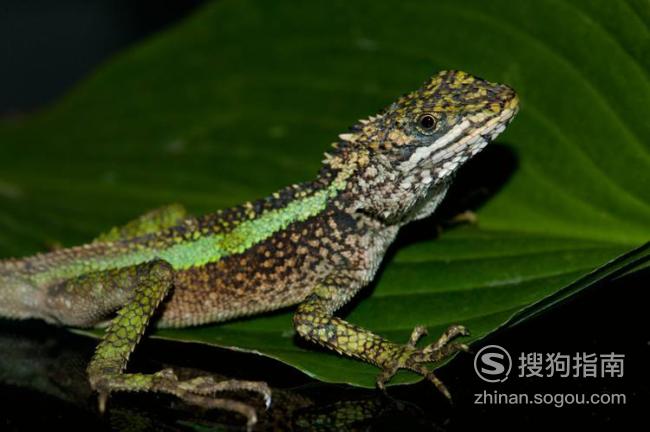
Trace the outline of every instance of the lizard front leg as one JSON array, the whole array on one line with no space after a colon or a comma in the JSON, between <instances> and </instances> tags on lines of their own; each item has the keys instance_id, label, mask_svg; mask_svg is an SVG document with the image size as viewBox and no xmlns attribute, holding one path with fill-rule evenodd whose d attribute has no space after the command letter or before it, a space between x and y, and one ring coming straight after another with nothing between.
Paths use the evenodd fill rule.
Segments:
<instances>
[{"instance_id":1,"label":"lizard front leg","mask_svg":"<svg viewBox=\"0 0 650 432\"><path fill-rule=\"evenodd\" d=\"M338 287L330 281L314 289L313 293L299 306L293 318L294 326L299 335L305 338L334 350L341 354L351 356L376 365L382 369L376 380L377 387L384 390L386 384L399 369L408 369L420 374L433 383L447 398L451 399L450 393L439 379L427 368L427 364L437 362L458 351L468 351L467 345L450 341L458 336L464 336L469 334L465 327L458 325L450 326L437 341L422 348L416 346L417 341L426 334L426 328L419 326L414 329L407 344L394 343L367 330L347 322L332 315L346 300L348 291L343 287Z\"/></svg>"},{"instance_id":2,"label":"lizard front leg","mask_svg":"<svg viewBox=\"0 0 650 432\"><path fill-rule=\"evenodd\" d=\"M216 392L241 390L259 392L270 404L270 390L265 383L232 380L217 382L210 376L199 377L183 381L179 380L171 369L165 369L153 374L131 373L123 373L129 357L142 336L158 306L168 293L173 285L173 270L169 264L160 260L120 269L120 275L111 275L111 281L119 280L123 284L132 285L133 291L131 299L117 312L117 316L112 320L87 369L91 387L99 393L99 411L104 411L107 398L112 391L142 392L147 391L168 393L176 396L189 403L208 408L217 408L236 412L246 416L250 428L256 421L256 414L253 407L238 401L213 397Z\"/></svg>"}]
</instances>

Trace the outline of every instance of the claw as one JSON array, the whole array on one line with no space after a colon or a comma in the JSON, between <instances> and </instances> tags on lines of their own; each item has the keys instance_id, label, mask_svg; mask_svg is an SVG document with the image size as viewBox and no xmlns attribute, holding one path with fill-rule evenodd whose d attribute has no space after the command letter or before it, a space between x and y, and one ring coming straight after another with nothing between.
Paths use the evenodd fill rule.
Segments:
<instances>
[{"instance_id":1,"label":"claw","mask_svg":"<svg viewBox=\"0 0 650 432\"><path fill-rule=\"evenodd\" d=\"M257 422L257 417L255 413L253 412L247 419L246 428L247 432L252 432L254 427Z\"/></svg>"},{"instance_id":2,"label":"claw","mask_svg":"<svg viewBox=\"0 0 650 432\"><path fill-rule=\"evenodd\" d=\"M108 397L108 393L106 392L100 392L98 395L98 409L100 413L100 414L104 414L106 410L106 406Z\"/></svg>"},{"instance_id":3,"label":"claw","mask_svg":"<svg viewBox=\"0 0 650 432\"><path fill-rule=\"evenodd\" d=\"M469 331L463 325L452 325L442 334L438 340L421 349L415 347L416 341L427 333L426 328L419 326L415 327L410 337L409 341L403 348L398 355L384 364L383 369L377 377L376 383L378 388L385 392L385 385L399 369L409 369L421 375L434 384L439 391L451 402L452 398L450 393L446 387L431 371L427 369L426 364L437 362L459 351L469 351L469 347L465 344L461 343L449 343L456 337L469 335Z\"/></svg>"},{"instance_id":4,"label":"claw","mask_svg":"<svg viewBox=\"0 0 650 432\"><path fill-rule=\"evenodd\" d=\"M428 334L428 331L426 327L422 326L416 326L413 330L410 337L408 344L412 346L415 346L420 339Z\"/></svg>"},{"instance_id":5,"label":"claw","mask_svg":"<svg viewBox=\"0 0 650 432\"><path fill-rule=\"evenodd\" d=\"M423 349L423 353L428 353L432 352L439 351L444 347L452 340L460 336L468 336L469 332L467 328L461 325L452 325L440 336L438 340L432 343Z\"/></svg>"},{"instance_id":6,"label":"claw","mask_svg":"<svg viewBox=\"0 0 650 432\"><path fill-rule=\"evenodd\" d=\"M429 372L426 376L427 379L432 382L439 391L451 402L452 398L450 393L446 386L431 372Z\"/></svg>"}]
</instances>

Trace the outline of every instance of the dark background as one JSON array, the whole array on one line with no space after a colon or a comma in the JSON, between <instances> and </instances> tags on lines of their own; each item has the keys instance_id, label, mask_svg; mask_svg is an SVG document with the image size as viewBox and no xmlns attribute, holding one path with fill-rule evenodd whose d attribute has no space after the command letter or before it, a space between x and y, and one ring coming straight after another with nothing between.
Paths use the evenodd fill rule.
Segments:
<instances>
[{"instance_id":1,"label":"dark background","mask_svg":"<svg viewBox=\"0 0 650 432\"><path fill-rule=\"evenodd\" d=\"M650 401L648 315L647 291L650 279L650 270L629 277L604 283L583 292L562 305L513 329L501 332L484 342L504 346L515 358L519 352L564 353L586 352L600 354L613 352L625 354L625 376L619 379L517 379L515 371L507 383L492 385L482 382L472 373L472 355L461 355L438 374L455 395L455 403L451 406L427 383L391 389L391 395L418 409L383 413L380 420L365 422L363 428L375 430L411 429L424 430L462 430L468 428L511 425L533 427L546 423L563 427L567 418L585 427L604 426L608 427L648 417L643 411ZM143 38L178 21L200 4L199 0L133 1L86 1L4 0L0 5L0 115L5 117L26 115L52 104L79 80L91 74L103 60ZM317 388L310 396L317 402L354 398L358 392L341 386L321 386L290 368L267 359L210 348L183 345L180 351L174 343L149 341L137 350L136 363L149 358L203 368L227 375L264 380L279 388ZM29 430L46 427L123 429L88 411L17 384L0 372L0 428L4 430ZM550 406L475 406L473 394L485 391L505 392L596 393L625 393L627 406L577 406L558 408ZM67 336L64 332L36 323L20 325L0 323L0 334L18 335L41 344L51 340L70 339L88 356L92 353L92 342ZM122 400L140 402L130 395ZM148 407L155 410L155 402Z\"/></svg>"},{"instance_id":2,"label":"dark background","mask_svg":"<svg viewBox=\"0 0 650 432\"><path fill-rule=\"evenodd\" d=\"M27 113L51 103L79 80L86 76L109 56L152 33L176 22L200 4L200 0L147 0L143 1L115 0L65 0L61 1L35 0L2 0L0 6L0 113L5 114Z\"/></svg>"}]
</instances>

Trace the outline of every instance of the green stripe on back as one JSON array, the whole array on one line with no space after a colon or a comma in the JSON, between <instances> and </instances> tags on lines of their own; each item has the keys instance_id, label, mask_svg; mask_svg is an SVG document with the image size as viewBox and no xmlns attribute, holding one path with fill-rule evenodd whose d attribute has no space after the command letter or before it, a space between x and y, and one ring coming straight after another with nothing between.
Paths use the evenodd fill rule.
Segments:
<instances>
[{"instance_id":1,"label":"green stripe on back","mask_svg":"<svg viewBox=\"0 0 650 432\"><path fill-rule=\"evenodd\" d=\"M135 265L155 259L162 259L171 264L174 269L181 270L217 261L227 256L244 252L252 246L263 241L294 222L304 221L309 218L315 216L326 208L329 201L345 187L345 180L336 180L327 189L319 190L310 196L292 202L282 209L271 210L254 219L248 220L241 223L228 233L205 236L192 241L184 241L159 250L151 249L136 250L114 255L89 259L81 258L32 276L36 283L42 286L53 280L69 279L87 273Z\"/></svg>"}]
</instances>

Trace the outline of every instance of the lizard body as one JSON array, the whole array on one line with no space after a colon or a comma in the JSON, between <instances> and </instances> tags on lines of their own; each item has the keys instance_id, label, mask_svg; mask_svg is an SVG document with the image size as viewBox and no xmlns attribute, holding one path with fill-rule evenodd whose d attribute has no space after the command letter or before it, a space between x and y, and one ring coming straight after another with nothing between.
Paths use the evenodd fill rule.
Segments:
<instances>
[{"instance_id":1,"label":"lizard body","mask_svg":"<svg viewBox=\"0 0 650 432\"><path fill-rule=\"evenodd\" d=\"M163 391L203 406L230 409L246 415L251 425L256 417L249 407L232 400L213 398L215 391L238 389L257 391L269 397L264 384L229 381L226 386L206 378L180 382L169 369L152 375L123 373L129 356L157 310L155 325L181 327L221 321L298 304L293 323L299 335L342 353L378 365L382 370L377 382L380 388L401 367L423 374L448 396L447 390L425 366L465 347L448 341L467 332L462 326L452 326L437 342L421 349L414 345L425 330L417 327L407 345L394 343L333 316L336 311L372 280L385 252L403 225L431 214L444 197L455 171L501 132L518 111L518 98L510 87L485 81L463 72L445 70L426 82L420 89L402 97L378 115L362 120L342 136L327 155L316 180L285 188L263 199L201 217L189 217L179 205L153 211L84 245L19 259L0 261L0 316L11 318L38 318L61 325L94 326L112 320L88 369L91 385L99 392L101 409L111 391Z\"/></svg>"}]
</instances>

